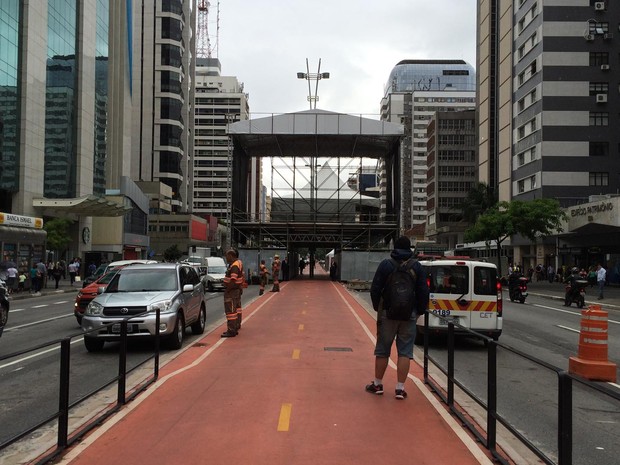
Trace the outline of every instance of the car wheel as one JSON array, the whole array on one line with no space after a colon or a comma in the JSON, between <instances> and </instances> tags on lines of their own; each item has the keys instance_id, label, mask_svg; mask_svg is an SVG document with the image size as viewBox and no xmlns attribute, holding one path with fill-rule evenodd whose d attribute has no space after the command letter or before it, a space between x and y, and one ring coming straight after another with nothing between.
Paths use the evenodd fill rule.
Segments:
<instances>
[{"instance_id":1,"label":"car wheel","mask_svg":"<svg viewBox=\"0 0 620 465\"><path fill-rule=\"evenodd\" d=\"M78 325L81 326L82 318L82 317L83 316L75 314L77 315L75 315Z\"/></svg>"},{"instance_id":2,"label":"car wheel","mask_svg":"<svg viewBox=\"0 0 620 465\"><path fill-rule=\"evenodd\" d=\"M521 297L519 300L521 304L524 304L525 300L526 300L525 297Z\"/></svg>"},{"instance_id":3,"label":"car wheel","mask_svg":"<svg viewBox=\"0 0 620 465\"><path fill-rule=\"evenodd\" d=\"M4 328L8 320L8 316L9 310L7 306L3 305L2 305L0 309L0 328Z\"/></svg>"},{"instance_id":4,"label":"car wheel","mask_svg":"<svg viewBox=\"0 0 620 465\"><path fill-rule=\"evenodd\" d=\"M172 333L168 338L166 342L169 349L176 350L181 348L183 342L185 330L185 324L184 319L182 313L178 313L174 329Z\"/></svg>"},{"instance_id":5,"label":"car wheel","mask_svg":"<svg viewBox=\"0 0 620 465\"><path fill-rule=\"evenodd\" d=\"M88 337L84 337L84 343L87 350L87 351L92 352L98 352L102 350L104 346L105 342L105 341L101 339Z\"/></svg>"},{"instance_id":6,"label":"car wheel","mask_svg":"<svg viewBox=\"0 0 620 465\"><path fill-rule=\"evenodd\" d=\"M191 326L192 333L195 335L199 335L204 333L205 328L206 324L206 310L204 305L201 305L198 320L194 323Z\"/></svg>"}]
</instances>

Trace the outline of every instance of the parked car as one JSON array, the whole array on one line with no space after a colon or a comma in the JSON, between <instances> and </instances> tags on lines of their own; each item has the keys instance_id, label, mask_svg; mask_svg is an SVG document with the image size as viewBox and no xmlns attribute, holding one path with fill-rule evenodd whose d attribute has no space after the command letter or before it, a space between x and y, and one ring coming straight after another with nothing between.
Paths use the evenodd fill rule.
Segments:
<instances>
[{"instance_id":1,"label":"parked car","mask_svg":"<svg viewBox=\"0 0 620 465\"><path fill-rule=\"evenodd\" d=\"M117 268L125 266L129 264L142 264L159 263L155 260L133 259L129 260L122 260L116 261L101 265L96 269L94 273L86 277L82 282L82 287L84 288L94 282L102 276L108 271Z\"/></svg>"},{"instance_id":2,"label":"parked car","mask_svg":"<svg viewBox=\"0 0 620 465\"><path fill-rule=\"evenodd\" d=\"M9 302L8 293L8 288L5 282L0 279L0 337L8 320L8 315L10 306Z\"/></svg>"},{"instance_id":3,"label":"parked car","mask_svg":"<svg viewBox=\"0 0 620 465\"><path fill-rule=\"evenodd\" d=\"M103 349L105 342L119 340L122 319L128 319L128 336L132 338L143 337L154 337L156 333L156 310L160 310L160 334L169 348L176 349L181 348L187 326L191 327L193 334L202 334L205 328L206 316L206 302L203 284L193 267L179 263L157 263L155 264L137 264L123 268L114 276L104 291L89 303L83 315L81 326L84 331L84 342L88 351L99 351Z\"/></svg>"},{"instance_id":4,"label":"parked car","mask_svg":"<svg viewBox=\"0 0 620 465\"><path fill-rule=\"evenodd\" d=\"M224 290L224 280L227 267L226 263L222 257L206 257L206 272L203 279L209 292L211 292L217 289Z\"/></svg>"},{"instance_id":5,"label":"parked car","mask_svg":"<svg viewBox=\"0 0 620 465\"><path fill-rule=\"evenodd\" d=\"M105 289L112 279L120 269L124 268L124 266L119 266L111 269L101 276L94 282L82 288L77 294L74 305L74 314L79 325L81 325L83 315L88 304L101 293L100 289L105 290Z\"/></svg>"}]
</instances>

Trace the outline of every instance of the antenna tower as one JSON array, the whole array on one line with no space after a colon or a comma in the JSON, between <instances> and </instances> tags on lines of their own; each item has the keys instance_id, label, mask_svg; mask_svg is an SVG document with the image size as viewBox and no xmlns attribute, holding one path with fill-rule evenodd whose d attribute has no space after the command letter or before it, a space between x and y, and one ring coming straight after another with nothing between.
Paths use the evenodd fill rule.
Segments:
<instances>
[{"instance_id":1,"label":"antenna tower","mask_svg":"<svg viewBox=\"0 0 620 465\"><path fill-rule=\"evenodd\" d=\"M208 0L197 0L197 5L198 11L197 18L197 56L201 58L208 58L217 57L217 51L219 39L219 0L217 3L216 35L215 44L212 44L209 34L208 27L208 23L209 11L211 4Z\"/></svg>"}]
</instances>

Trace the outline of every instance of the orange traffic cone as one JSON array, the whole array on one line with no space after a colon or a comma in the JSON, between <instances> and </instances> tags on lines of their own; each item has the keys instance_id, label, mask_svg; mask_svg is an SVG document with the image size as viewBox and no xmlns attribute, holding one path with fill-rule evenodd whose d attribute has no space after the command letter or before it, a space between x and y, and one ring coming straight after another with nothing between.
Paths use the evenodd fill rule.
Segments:
<instances>
[{"instance_id":1,"label":"orange traffic cone","mask_svg":"<svg viewBox=\"0 0 620 465\"><path fill-rule=\"evenodd\" d=\"M578 357L569 357L569 373L578 375L590 380L616 382L617 376L616 377L617 368L616 364L608 361L608 312L601 310L600 305L590 305L587 310L582 310L582 315L578 353Z\"/></svg>"}]
</instances>

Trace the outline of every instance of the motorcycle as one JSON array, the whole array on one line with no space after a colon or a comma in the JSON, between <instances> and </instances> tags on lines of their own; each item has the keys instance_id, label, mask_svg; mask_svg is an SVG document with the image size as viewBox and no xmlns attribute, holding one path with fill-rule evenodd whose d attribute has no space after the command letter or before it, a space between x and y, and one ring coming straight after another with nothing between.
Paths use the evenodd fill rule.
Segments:
<instances>
[{"instance_id":1,"label":"motorcycle","mask_svg":"<svg viewBox=\"0 0 620 465\"><path fill-rule=\"evenodd\" d=\"M573 302L577 304L578 308L583 308L585 305L585 290L588 285L588 280L575 280L573 285L569 283L566 287L565 301L564 306L570 306Z\"/></svg>"},{"instance_id":2,"label":"motorcycle","mask_svg":"<svg viewBox=\"0 0 620 465\"><path fill-rule=\"evenodd\" d=\"M528 294L527 290L527 286L528 278L524 277L520 277L516 278L509 278L509 297L511 301L518 301L523 304Z\"/></svg>"}]
</instances>

